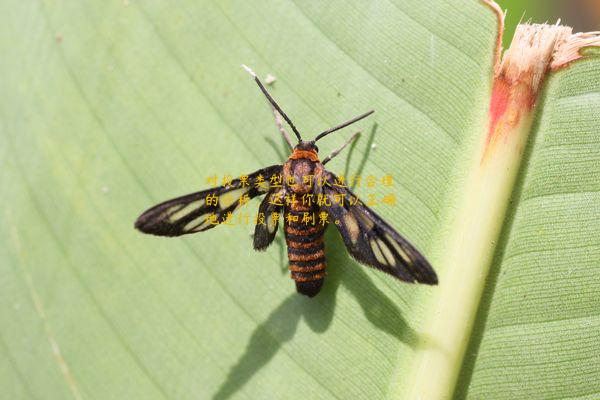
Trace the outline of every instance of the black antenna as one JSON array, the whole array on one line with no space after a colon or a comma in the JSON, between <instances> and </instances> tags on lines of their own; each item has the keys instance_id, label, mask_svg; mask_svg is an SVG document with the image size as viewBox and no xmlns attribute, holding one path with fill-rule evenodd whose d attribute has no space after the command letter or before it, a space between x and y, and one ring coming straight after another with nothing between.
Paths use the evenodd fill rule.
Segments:
<instances>
[{"instance_id":1,"label":"black antenna","mask_svg":"<svg viewBox=\"0 0 600 400\"><path fill-rule=\"evenodd\" d=\"M331 133L343 128L356 122L374 113L374 109L369 111L363 114L353 118L341 124L327 130L319 134L314 140L314 142L318 141L319 140L325 136Z\"/></svg>"},{"instance_id":2,"label":"black antenna","mask_svg":"<svg viewBox=\"0 0 600 400\"><path fill-rule=\"evenodd\" d=\"M248 73L254 77L254 79L263 93L267 98L272 105L288 124L292 129L295 135L297 136L298 140L302 140L299 132L291 120L284 112L268 92L260 80L254 72L254 71L247 66L242 63L242 66Z\"/></svg>"}]
</instances>

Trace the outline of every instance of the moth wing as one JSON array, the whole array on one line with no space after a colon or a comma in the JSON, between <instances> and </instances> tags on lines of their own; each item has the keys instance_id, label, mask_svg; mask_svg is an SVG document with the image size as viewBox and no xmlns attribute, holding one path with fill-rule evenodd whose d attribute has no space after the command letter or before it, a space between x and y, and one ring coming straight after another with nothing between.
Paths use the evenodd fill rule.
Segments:
<instances>
[{"instance_id":1,"label":"moth wing","mask_svg":"<svg viewBox=\"0 0 600 400\"><path fill-rule=\"evenodd\" d=\"M161 236L179 236L208 230L226 221L227 216L243 204L242 198L249 200L268 192L271 187L270 176L280 176L282 172L282 165L274 165L259 170L247 176L247 180L235 179L230 184L190 194L163 202L147 210L139 216L135 223L135 228L145 233Z\"/></svg>"},{"instance_id":2,"label":"moth wing","mask_svg":"<svg viewBox=\"0 0 600 400\"><path fill-rule=\"evenodd\" d=\"M438 280L435 272L429 263L419 251L393 228L373 211L359 200L348 188L328 185L323 185L323 192L328 197L330 206L322 205L321 207L329 213L330 221L334 223L338 229L351 256L361 263L378 269L406 282L416 282L428 284L437 284ZM334 174L327 172L329 176L329 182L333 182L337 179ZM349 199L356 199L356 204L350 205ZM340 199L345 200L342 205Z\"/></svg>"},{"instance_id":3,"label":"moth wing","mask_svg":"<svg viewBox=\"0 0 600 400\"><path fill-rule=\"evenodd\" d=\"M281 211L283 207L284 193L282 189L277 190L273 188L262 201L259 208L259 216L263 216L264 220L256 223L253 244L255 250L264 251L271 244L275 237L277 231L279 220L282 216ZM278 213L280 217L275 219L274 213Z\"/></svg>"}]
</instances>

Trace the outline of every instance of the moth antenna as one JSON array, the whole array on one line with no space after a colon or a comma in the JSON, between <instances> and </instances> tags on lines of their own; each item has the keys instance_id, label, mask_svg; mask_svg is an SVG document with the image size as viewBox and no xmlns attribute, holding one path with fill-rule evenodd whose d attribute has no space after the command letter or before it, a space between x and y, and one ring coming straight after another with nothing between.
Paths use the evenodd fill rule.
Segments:
<instances>
[{"instance_id":1,"label":"moth antenna","mask_svg":"<svg viewBox=\"0 0 600 400\"><path fill-rule=\"evenodd\" d=\"M371 110L367 112L351 119L343 123L329 129L319 134L314 140L315 142L319 140L325 136L331 133L341 129L358 121L374 113L374 110Z\"/></svg>"},{"instance_id":2,"label":"moth antenna","mask_svg":"<svg viewBox=\"0 0 600 400\"><path fill-rule=\"evenodd\" d=\"M301 136L299 132L289 117L285 113L273 98L267 90L253 70L242 63L242 67L251 75L252 75L255 81L263 93L271 104L283 118L288 124L292 129L298 140L302 140Z\"/></svg>"},{"instance_id":3,"label":"moth antenna","mask_svg":"<svg viewBox=\"0 0 600 400\"><path fill-rule=\"evenodd\" d=\"M327 156L322 162L323 166L336 156L346 147L356 139L361 132L362 131L357 131L342 145Z\"/></svg>"},{"instance_id":4,"label":"moth antenna","mask_svg":"<svg viewBox=\"0 0 600 400\"><path fill-rule=\"evenodd\" d=\"M283 126L280 114L277 111L270 103L270 107L274 116L276 126L282 135L287 144L289 145L290 149L294 149L294 146L289 135Z\"/></svg>"}]
</instances>

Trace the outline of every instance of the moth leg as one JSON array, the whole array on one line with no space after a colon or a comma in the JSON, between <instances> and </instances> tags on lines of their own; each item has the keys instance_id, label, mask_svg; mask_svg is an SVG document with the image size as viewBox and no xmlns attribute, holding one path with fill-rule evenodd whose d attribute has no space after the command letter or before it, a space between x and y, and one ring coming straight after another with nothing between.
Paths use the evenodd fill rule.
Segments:
<instances>
[{"instance_id":1,"label":"moth leg","mask_svg":"<svg viewBox=\"0 0 600 400\"><path fill-rule=\"evenodd\" d=\"M255 250L264 251L273 241L276 234L279 220L282 219L281 213L285 196L285 190L281 189L276 192L272 189L262 201L259 208L259 217L261 213L265 221L261 223L257 221L254 234L253 245ZM278 213L277 217L273 214Z\"/></svg>"},{"instance_id":2,"label":"moth leg","mask_svg":"<svg viewBox=\"0 0 600 400\"><path fill-rule=\"evenodd\" d=\"M353 141L354 141L362 131L358 131L355 133L341 146L328 155L322 162L323 165L330 161L332 159L336 156L346 147Z\"/></svg>"},{"instance_id":3,"label":"moth leg","mask_svg":"<svg viewBox=\"0 0 600 400\"><path fill-rule=\"evenodd\" d=\"M271 109L274 116L276 126L291 149L294 147L291 138L283 126L282 120L281 116L274 106L270 104Z\"/></svg>"}]
</instances>

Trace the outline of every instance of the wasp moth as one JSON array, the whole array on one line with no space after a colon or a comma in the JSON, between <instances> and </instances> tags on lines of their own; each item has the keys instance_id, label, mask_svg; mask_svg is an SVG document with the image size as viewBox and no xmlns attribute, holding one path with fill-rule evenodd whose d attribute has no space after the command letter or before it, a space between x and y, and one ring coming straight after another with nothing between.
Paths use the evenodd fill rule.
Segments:
<instances>
[{"instance_id":1,"label":"wasp moth","mask_svg":"<svg viewBox=\"0 0 600 400\"><path fill-rule=\"evenodd\" d=\"M340 181L336 175L323 167L357 136L355 135L321 162L316 142L327 135L369 116L373 111L365 113L319 134L312 140L304 141L293 123L271 96L258 77L248 68L244 66L253 76L260 89L269 101L277 119L280 115L291 128L298 140L294 146L282 126L279 126L292 151L287 161L282 165L272 165L218 187L182 196L159 204L142 213L135 223L135 228L145 233L162 236L179 236L208 230L220 224L247 200L258 196L265 195L259 207L259 215L264 215L264 221L257 221L253 241L254 250L265 250L273 241L277 231L279 220L283 219L290 273L299 293L312 297L320 291L326 275L326 259L324 243L324 232L331 223L339 230L350 256L359 262L382 271L402 281L437 284L437 274L421 253L392 227L356 197L347 186L333 184ZM303 201L309 197L313 201Z\"/></svg>"}]
</instances>

